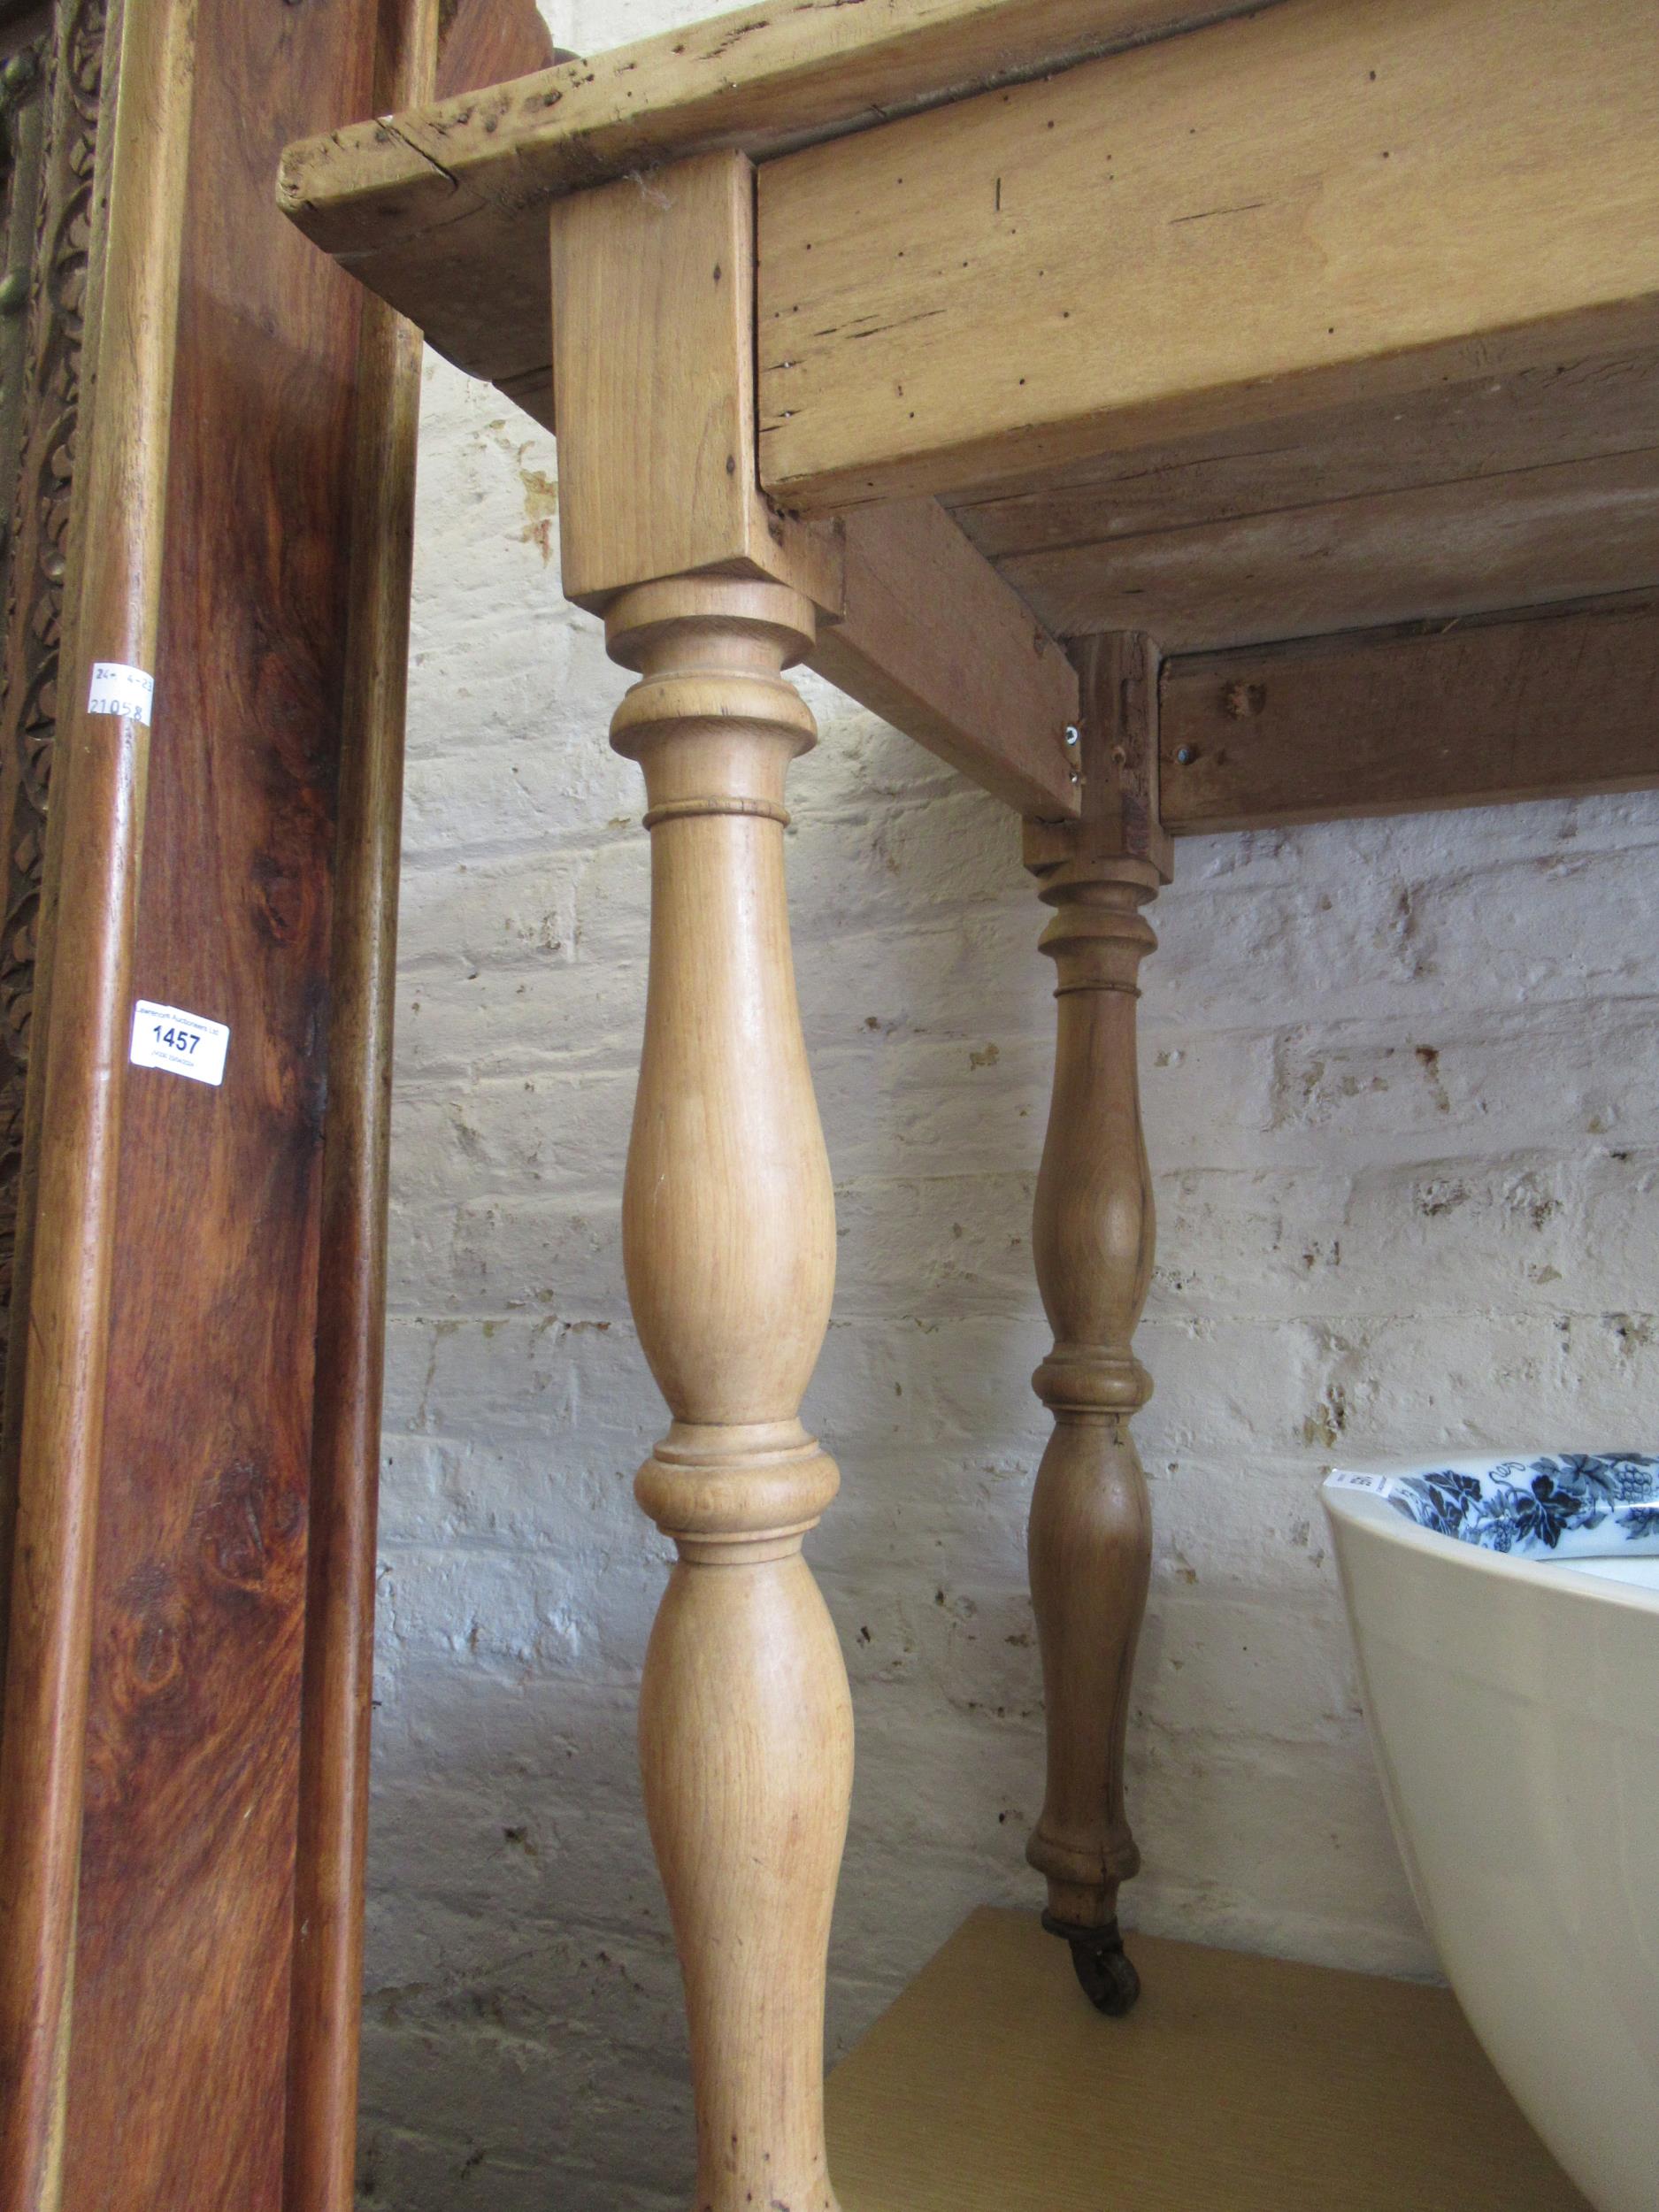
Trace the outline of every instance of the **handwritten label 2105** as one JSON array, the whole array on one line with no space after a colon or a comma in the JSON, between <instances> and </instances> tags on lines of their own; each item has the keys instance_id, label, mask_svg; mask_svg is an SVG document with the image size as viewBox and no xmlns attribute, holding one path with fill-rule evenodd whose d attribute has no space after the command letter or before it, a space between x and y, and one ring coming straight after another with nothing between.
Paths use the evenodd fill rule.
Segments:
<instances>
[{"instance_id":1,"label":"handwritten label 2105","mask_svg":"<svg viewBox=\"0 0 1659 2212\"><path fill-rule=\"evenodd\" d=\"M88 706L88 713L113 715L150 726L153 703L154 679L148 672L127 664L94 662L90 679Z\"/></svg>"},{"instance_id":2,"label":"handwritten label 2105","mask_svg":"<svg viewBox=\"0 0 1659 2212\"><path fill-rule=\"evenodd\" d=\"M139 1001L134 1008L130 1057L134 1065L160 1069L216 1087L222 1081L230 1033L227 1025L157 1002Z\"/></svg>"}]
</instances>

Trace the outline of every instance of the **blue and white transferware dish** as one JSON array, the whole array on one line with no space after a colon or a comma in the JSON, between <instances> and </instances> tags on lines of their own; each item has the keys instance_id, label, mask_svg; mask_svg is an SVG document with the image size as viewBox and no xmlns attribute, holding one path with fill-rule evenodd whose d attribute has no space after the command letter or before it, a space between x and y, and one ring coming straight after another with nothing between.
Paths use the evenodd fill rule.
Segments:
<instances>
[{"instance_id":1,"label":"blue and white transferware dish","mask_svg":"<svg viewBox=\"0 0 1659 2212\"><path fill-rule=\"evenodd\" d=\"M1325 1486L1371 1492L1418 1526L1491 1551L1537 1558L1608 1555L1631 1545L1650 1545L1659 1555L1659 1456L1635 1452L1549 1454L1503 1458L1463 1458L1384 1471L1335 1471Z\"/></svg>"}]
</instances>

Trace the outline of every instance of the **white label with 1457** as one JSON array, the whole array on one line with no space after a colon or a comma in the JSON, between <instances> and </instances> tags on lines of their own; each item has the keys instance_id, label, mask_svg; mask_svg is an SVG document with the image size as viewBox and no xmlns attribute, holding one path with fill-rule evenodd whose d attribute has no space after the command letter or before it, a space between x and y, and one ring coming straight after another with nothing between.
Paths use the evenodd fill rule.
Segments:
<instances>
[{"instance_id":1,"label":"white label with 1457","mask_svg":"<svg viewBox=\"0 0 1659 2212\"><path fill-rule=\"evenodd\" d=\"M216 1087L222 1082L230 1032L227 1025L157 1002L139 1001L134 1008L130 1057L134 1065L161 1069Z\"/></svg>"}]
</instances>

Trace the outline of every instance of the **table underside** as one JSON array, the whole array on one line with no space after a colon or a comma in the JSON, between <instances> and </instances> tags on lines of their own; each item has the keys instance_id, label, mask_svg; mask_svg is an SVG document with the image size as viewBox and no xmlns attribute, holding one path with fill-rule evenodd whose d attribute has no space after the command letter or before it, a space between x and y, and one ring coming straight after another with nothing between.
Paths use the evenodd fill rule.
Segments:
<instances>
[{"instance_id":1,"label":"table underside","mask_svg":"<svg viewBox=\"0 0 1659 2212\"><path fill-rule=\"evenodd\" d=\"M1141 0L812 0L780 19L760 8L290 149L281 189L287 211L453 359L552 426L548 211L558 197L632 173L649 190L681 157L736 146L756 164L754 470L769 502L819 522L909 515L902 557L961 618L950 659L985 663L987 607L1063 641L1124 629L1149 634L1164 656L1163 816L1179 832L1659 780L1659 49L1646 0L1283 0L1262 9ZM995 733L952 749L954 707L885 635L866 644L850 623L827 672L1031 815L1076 811L1055 759L1051 687L1020 708L999 695L981 723L1033 725L1025 763L999 776ZM917 501L941 502L952 528L915 545ZM1013 601L962 594L973 574Z\"/></svg>"}]
</instances>

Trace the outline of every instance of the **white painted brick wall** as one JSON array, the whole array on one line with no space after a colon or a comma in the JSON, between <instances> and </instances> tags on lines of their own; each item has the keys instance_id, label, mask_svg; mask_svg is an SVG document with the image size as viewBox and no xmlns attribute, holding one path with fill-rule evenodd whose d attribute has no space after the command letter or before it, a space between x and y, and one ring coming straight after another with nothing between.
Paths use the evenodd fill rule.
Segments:
<instances>
[{"instance_id":1,"label":"white painted brick wall","mask_svg":"<svg viewBox=\"0 0 1659 2212\"><path fill-rule=\"evenodd\" d=\"M363 2203L402 2212L685 2212L688 2137L676 1974L634 1773L634 1686L666 1550L629 1497L662 1413L630 1329L620 1274L617 1202L643 1005L647 864L637 770L609 751L603 731L626 680L557 591L553 442L485 388L429 363L423 431L404 882L365 2086ZM1162 1258L1140 1345L1158 1391L1137 1427L1154 1489L1157 1553L1133 1734L1133 1809L1148 1863L1125 1912L1141 1927L1392 1970L1432 1965L1384 1825L1316 1491L1331 1455L1465 1441L1570 1444L1650 1437L1658 1366L1654 1207L1659 1169L1659 799L1643 796L1185 843L1145 974L1143 1071ZM839 1195L841 1256L833 1321L806 1412L843 1467L843 1495L809 1548L844 1641L859 1724L859 1770L833 1955L832 2040L842 2049L974 1904L1039 1898L1022 1847L1041 1796L1041 1736L1022 1526L1045 1421L1026 1379L1048 1342L1030 1271L1027 1220L1051 1059L1051 977L1012 818L890 731L809 681L823 741L792 773L791 887L803 1012ZM555 14L561 42L590 50L664 26L673 0L580 0Z\"/></svg>"}]
</instances>

